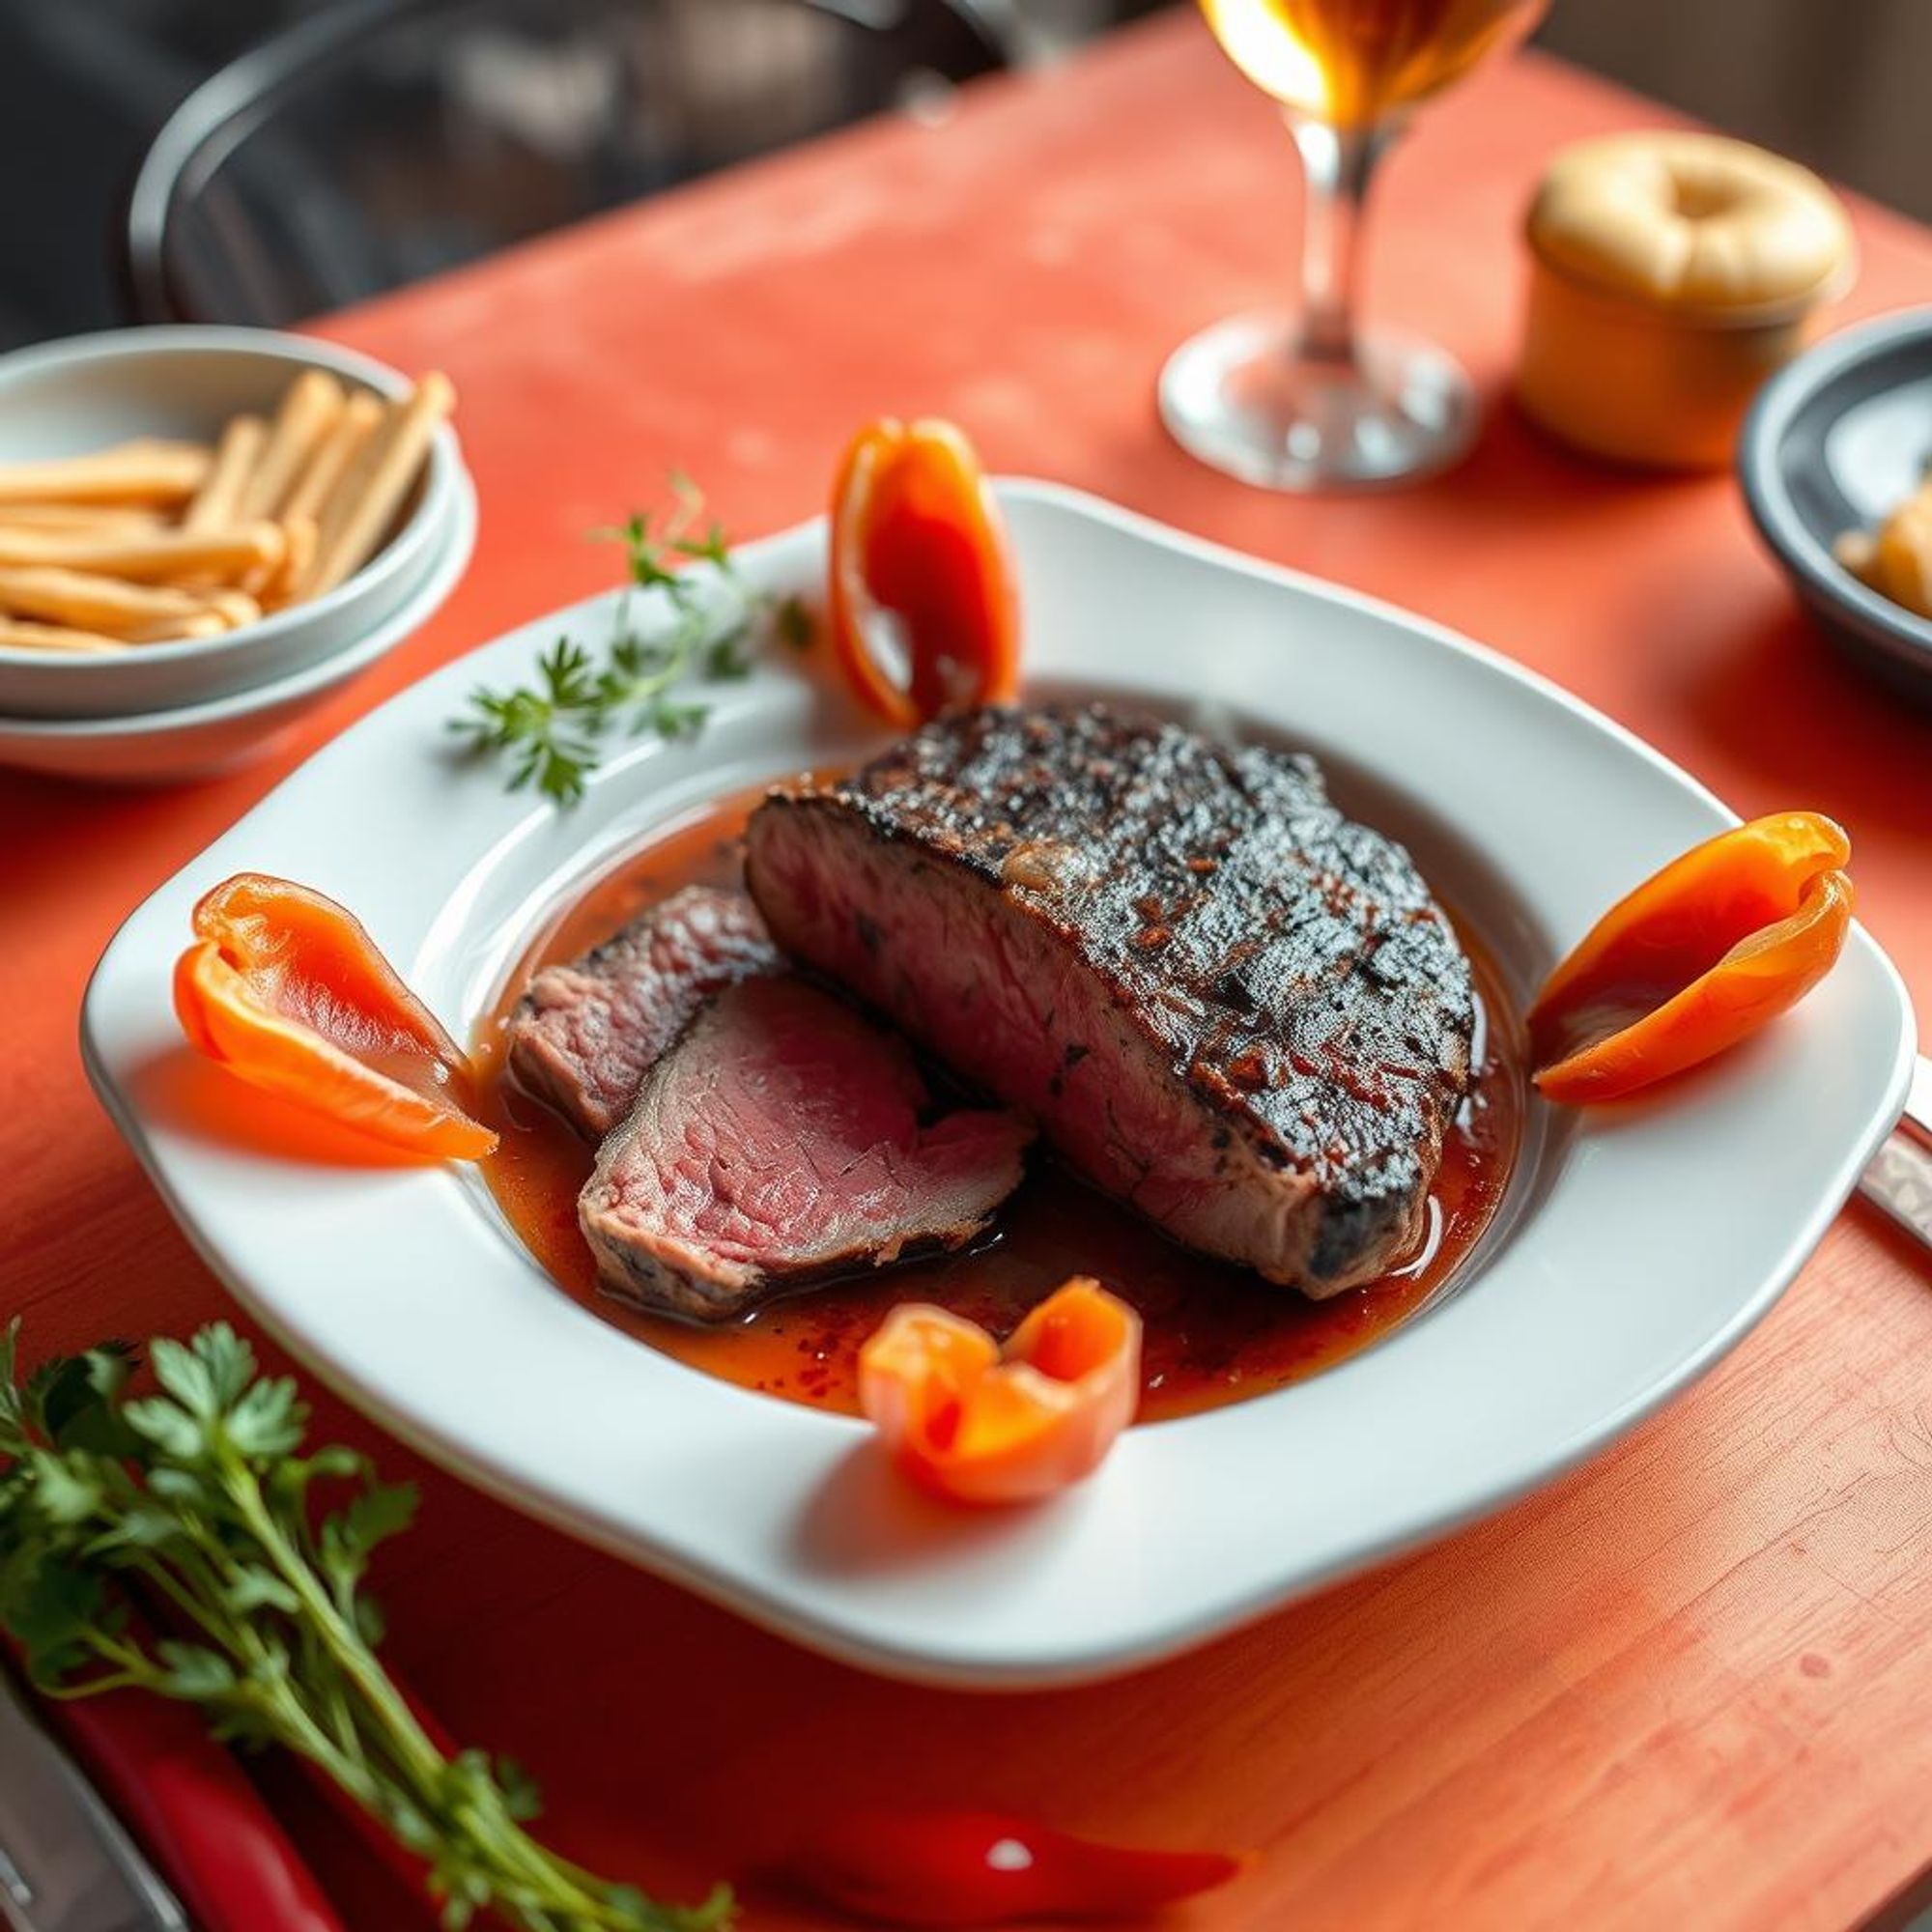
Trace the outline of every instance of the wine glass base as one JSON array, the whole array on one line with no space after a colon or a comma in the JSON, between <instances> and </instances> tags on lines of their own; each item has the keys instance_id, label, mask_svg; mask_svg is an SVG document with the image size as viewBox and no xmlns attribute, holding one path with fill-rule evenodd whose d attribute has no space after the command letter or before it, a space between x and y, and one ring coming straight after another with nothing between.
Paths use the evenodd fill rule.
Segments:
<instances>
[{"instance_id":1,"label":"wine glass base","mask_svg":"<svg viewBox=\"0 0 1932 1932\"><path fill-rule=\"evenodd\" d=\"M1369 331L1361 338L1356 368L1332 368L1296 358L1296 326L1280 315L1249 315L1224 320L1184 342L1166 362L1159 383L1159 407L1167 429L1185 449L1209 466L1260 487L1297 492L1376 488L1442 470L1466 452L1477 429L1478 409L1468 378L1449 355L1423 340L1392 332Z\"/></svg>"}]
</instances>

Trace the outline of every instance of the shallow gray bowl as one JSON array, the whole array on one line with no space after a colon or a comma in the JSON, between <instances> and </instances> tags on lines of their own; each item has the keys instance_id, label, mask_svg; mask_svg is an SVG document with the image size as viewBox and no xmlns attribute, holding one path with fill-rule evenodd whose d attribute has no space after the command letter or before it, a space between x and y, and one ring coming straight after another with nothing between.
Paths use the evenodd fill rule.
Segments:
<instances>
[{"instance_id":1,"label":"shallow gray bowl","mask_svg":"<svg viewBox=\"0 0 1932 1932\"><path fill-rule=\"evenodd\" d=\"M1838 332L1788 365L1760 393L1745 425L1738 455L1740 476L1751 516L1802 599L1845 653L1920 703L1932 704L1932 624L1877 593L1836 561L1831 546L1847 530L1873 528L1918 486L1932 457L1932 310L1916 308Z\"/></svg>"},{"instance_id":2,"label":"shallow gray bowl","mask_svg":"<svg viewBox=\"0 0 1932 1932\"><path fill-rule=\"evenodd\" d=\"M212 440L234 413L270 412L293 379L312 366L389 399L408 392L408 379L379 362L323 341L272 331L222 327L185 326L112 331L32 348L0 358L0 459L23 460L73 455L144 435ZM286 679L356 645L384 625L453 535L463 461L455 435L446 425L438 432L425 471L383 543L360 571L325 596L285 609L227 637L143 645L110 656L70 656L0 648L0 713L19 718L131 718L208 701Z\"/></svg>"}]
</instances>

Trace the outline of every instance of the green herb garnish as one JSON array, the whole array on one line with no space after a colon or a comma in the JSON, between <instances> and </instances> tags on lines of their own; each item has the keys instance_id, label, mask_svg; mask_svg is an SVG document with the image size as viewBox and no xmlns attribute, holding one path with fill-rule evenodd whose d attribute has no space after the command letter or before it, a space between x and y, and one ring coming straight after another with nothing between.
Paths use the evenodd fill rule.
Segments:
<instances>
[{"instance_id":1,"label":"green herb garnish","mask_svg":"<svg viewBox=\"0 0 1932 1932\"><path fill-rule=\"evenodd\" d=\"M186 1345L160 1338L150 1351L158 1392L132 1398L133 1351L117 1342L46 1363L20 1383L15 1376L16 1321L0 1341L0 1622L23 1646L34 1681L60 1697L133 1687L200 1706L220 1739L281 1746L307 1759L428 1866L428 1885L451 1929L487 1909L525 1932L709 1932L732 1923L732 1897L722 1888L697 1908L664 1907L553 1856L522 1828L538 1807L535 1787L512 1762L470 1749L446 1757L425 1733L374 1654L383 1623L361 1581L375 1548L410 1524L416 1500L412 1487L380 1485L364 1456L335 1445L300 1455L308 1413L290 1379L258 1378L252 1349L223 1322L205 1327ZM341 1507L318 1516L309 1498L317 1483L355 1486ZM137 1610L169 1634L155 1636Z\"/></svg>"},{"instance_id":2,"label":"green herb garnish","mask_svg":"<svg viewBox=\"0 0 1932 1932\"><path fill-rule=\"evenodd\" d=\"M670 740L693 738L706 723L710 706L681 694L690 683L712 684L744 679L764 642L775 638L797 651L810 645L811 615L797 597L774 599L753 591L742 581L725 535L715 520L698 528L703 500L686 477L672 476L675 506L661 526L647 513L597 535L622 544L626 560L625 594L619 605L613 638L600 659L565 637L537 658L535 683L503 691L477 689L451 726L479 754L496 754L508 762L510 789L532 786L562 807L577 803L603 756L603 741L613 727ZM643 624L633 607L636 591L661 592L656 623Z\"/></svg>"}]
</instances>

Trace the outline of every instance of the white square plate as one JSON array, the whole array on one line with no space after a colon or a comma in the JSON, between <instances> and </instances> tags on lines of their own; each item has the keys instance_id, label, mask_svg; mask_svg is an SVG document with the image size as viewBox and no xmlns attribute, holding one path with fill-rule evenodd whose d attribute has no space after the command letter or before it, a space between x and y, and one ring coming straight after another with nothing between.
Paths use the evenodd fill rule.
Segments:
<instances>
[{"instance_id":1,"label":"white square plate","mask_svg":"<svg viewBox=\"0 0 1932 1932\"><path fill-rule=\"evenodd\" d=\"M133 915L109 948L87 997L83 1039L94 1082L177 1215L237 1296L335 1386L426 1453L509 1500L808 1643L879 1670L940 1683L1020 1686L1101 1676L1173 1652L1514 1498L1609 1440L1715 1361L1765 1312L1818 1240L1902 1104L1913 1037L1904 989L1861 930L1819 991L1752 1044L1646 1101L1580 1118L1540 1110L1497 1228L1451 1293L1375 1348L1318 1378L1238 1406L1131 1431L1093 1483L1030 1513L956 1516L912 1498L875 1465L863 1424L739 1390L662 1356L555 1290L517 1243L472 1173L314 1165L211 1131L170 1007L169 980L198 894L243 867L298 878L349 904L456 1036L465 1037L546 913L669 818L765 777L852 756L880 740L786 666L730 688L696 745L627 747L576 811L558 812L447 756L444 724L474 684L517 682L561 627L593 638L611 622L607 599L514 633L402 694L316 756ZM1732 821L1713 797L1630 735L1518 668L1396 610L1210 548L1061 488L1017 482L1001 488L1020 561L1035 685L1099 688L1308 747L1325 759L1340 799L1407 841L1429 877L1485 934L1520 997L1608 903L1663 860ZM812 590L823 578L823 526L815 523L745 549L748 573L776 590Z\"/></svg>"}]
</instances>

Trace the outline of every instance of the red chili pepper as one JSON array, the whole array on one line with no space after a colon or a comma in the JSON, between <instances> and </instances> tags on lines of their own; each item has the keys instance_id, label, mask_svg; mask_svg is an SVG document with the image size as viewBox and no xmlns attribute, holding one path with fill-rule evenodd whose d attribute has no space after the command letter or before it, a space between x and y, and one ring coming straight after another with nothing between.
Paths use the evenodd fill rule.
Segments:
<instances>
[{"instance_id":1,"label":"red chili pepper","mask_svg":"<svg viewBox=\"0 0 1932 1932\"><path fill-rule=\"evenodd\" d=\"M343 1932L342 1925L294 1846L230 1753L209 1736L199 1717L187 1706L138 1690L115 1690L77 1699L39 1699L38 1708L51 1731L69 1747L101 1796L153 1857L199 1932Z\"/></svg>"},{"instance_id":2,"label":"red chili pepper","mask_svg":"<svg viewBox=\"0 0 1932 1932\"><path fill-rule=\"evenodd\" d=\"M1095 1843L1014 1816L972 1811L900 1813L883 1811L854 1814L824 1832L787 1866L787 1875L823 1903L881 1923L904 1928L987 1926L1049 1918L1094 1919L1131 1918L1220 1886L1242 1870L1242 1860L1224 1854L1141 1850Z\"/></svg>"}]
</instances>

